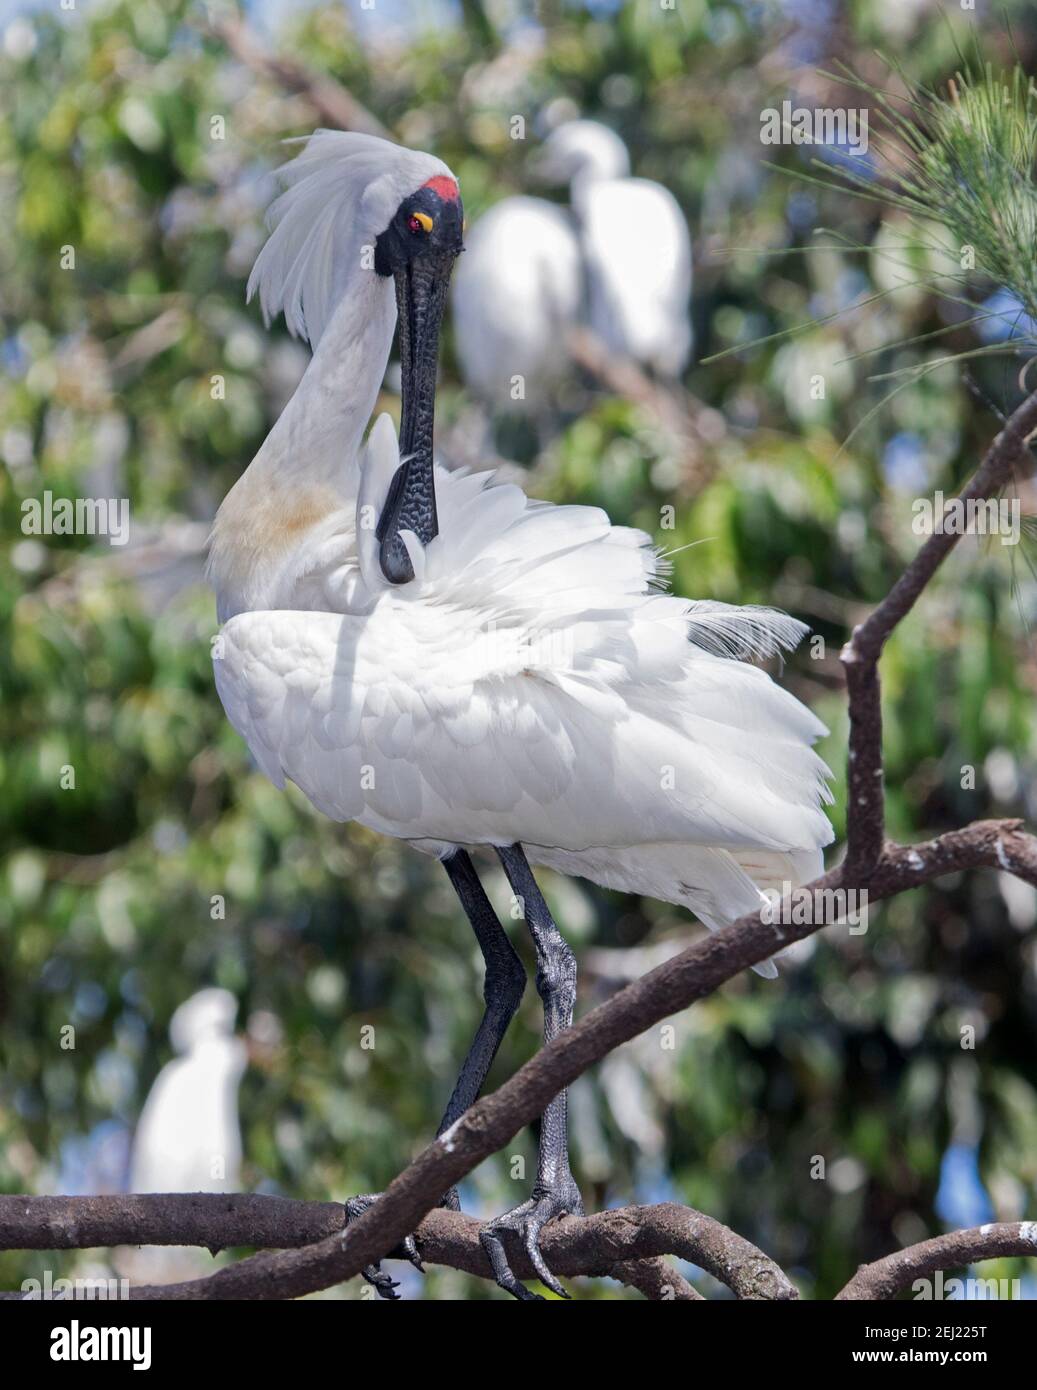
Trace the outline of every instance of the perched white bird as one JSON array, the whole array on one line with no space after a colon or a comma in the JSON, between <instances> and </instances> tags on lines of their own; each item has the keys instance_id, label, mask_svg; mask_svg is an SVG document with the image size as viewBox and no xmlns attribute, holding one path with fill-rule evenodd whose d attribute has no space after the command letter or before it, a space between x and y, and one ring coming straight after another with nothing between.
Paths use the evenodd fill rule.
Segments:
<instances>
[{"instance_id":1,"label":"perched white bird","mask_svg":"<svg viewBox=\"0 0 1037 1390\"><path fill-rule=\"evenodd\" d=\"M267 317L283 309L290 328L309 335L315 355L299 387L254 461L224 501L214 526L209 567L223 626L214 648L216 684L228 716L271 781L294 781L318 809L337 821L355 820L441 858L473 926L487 963L487 1010L440 1129L448 1127L474 1100L523 989L523 971L479 883L468 848L493 847L522 902L536 949L547 1039L572 1022L576 966L540 895L526 859L605 885L686 906L713 929L760 905L762 890L815 878L831 831L821 808L827 770L810 746L825 730L810 712L746 659L796 644L804 627L779 612L680 599L664 592L665 565L642 532L613 525L600 509L531 501L518 487L434 466L432 444L437 336L447 280L462 239L457 182L440 161L364 136L319 131L281 174L285 190L270 211L271 234L251 276ZM500 1235L518 1232L546 1283L560 1289L538 1254L538 1231L555 1215L583 1210L567 1163L565 1094L544 1111L534 1196L482 1232L499 1283L519 1297L533 1297L510 1272ZM384 414L360 447L391 345L398 304L402 374L402 450ZM391 1280L368 1270L390 1297Z\"/></svg>"},{"instance_id":2,"label":"perched white bird","mask_svg":"<svg viewBox=\"0 0 1037 1390\"><path fill-rule=\"evenodd\" d=\"M576 119L559 126L549 134L537 164L541 177L569 185L587 272L590 326L616 354L630 357L664 377L678 378L689 360L692 338L689 310L692 274L691 243L686 221L673 195L659 183L629 176L629 154L619 136L602 123Z\"/></svg>"},{"instance_id":3,"label":"perched white bird","mask_svg":"<svg viewBox=\"0 0 1037 1390\"><path fill-rule=\"evenodd\" d=\"M569 363L566 335L579 322L583 297L583 270L579 241L570 216L558 206L539 198L516 196L503 199L480 218L466 238L465 254L456 272L453 296L456 348L463 377L470 391L495 411L506 414L527 408L536 416L542 415Z\"/></svg>"},{"instance_id":4,"label":"perched white bird","mask_svg":"<svg viewBox=\"0 0 1037 1390\"><path fill-rule=\"evenodd\" d=\"M175 1011L170 1024L170 1039L178 1056L161 1070L146 1099L134 1139L131 1162L130 1190L134 1192L236 1192L240 1186L241 1141L237 1103L238 1089L246 1064L246 1047L233 1033L238 1004L233 995L223 989L207 988L190 997Z\"/></svg>"},{"instance_id":5,"label":"perched white bird","mask_svg":"<svg viewBox=\"0 0 1037 1390\"><path fill-rule=\"evenodd\" d=\"M546 200L523 196L503 199L475 223L467 239L466 254L457 269L453 294L457 351L464 381L475 395L498 412L521 410L520 400L536 415L544 410L568 364L566 333L584 320L615 354L633 359L665 378L679 378L690 356L691 243L686 222L673 196L658 183L629 177L629 155L619 135L599 123L577 119L553 130L534 164L543 180L570 185L573 216Z\"/></svg>"}]
</instances>

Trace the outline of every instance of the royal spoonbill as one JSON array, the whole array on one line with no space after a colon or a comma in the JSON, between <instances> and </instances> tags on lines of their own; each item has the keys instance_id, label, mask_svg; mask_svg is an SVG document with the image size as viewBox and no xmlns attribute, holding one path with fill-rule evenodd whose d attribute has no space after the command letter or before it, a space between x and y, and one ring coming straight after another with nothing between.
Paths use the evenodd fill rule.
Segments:
<instances>
[{"instance_id":1,"label":"royal spoonbill","mask_svg":"<svg viewBox=\"0 0 1037 1390\"><path fill-rule=\"evenodd\" d=\"M440 160L360 134L319 131L280 172L282 192L269 211L270 234L249 280L268 318L278 312L315 350L302 381L255 458L224 501L214 522L209 563L222 627L213 648L216 682L225 710L264 773L279 786L292 779L319 811L410 842L443 863L486 958L485 1013L439 1128L442 1135L475 1100L524 988L523 969L480 883L469 851L484 846L498 855L533 939L547 1041L572 1024L577 966L534 880L530 862L688 907L714 929L761 903L761 890L814 878L831 831L821 808L827 771L811 746L824 729L810 711L745 659L794 645L805 629L783 613L675 598L664 591L665 564L644 533L612 524L598 508L541 503L488 474L449 472L432 462L437 338L450 270L463 245L458 181ZM505 1240L521 1239L545 1285L563 1294L537 1248L544 1223L583 1207L569 1167L565 1093L543 1112L536 1179L530 1199L488 1225L481 1237L499 1284L520 1299L534 1298L509 1269ZM398 322L402 381L401 438L384 414L361 445ZM366 1271L386 1297L395 1292L386 1275Z\"/></svg>"},{"instance_id":2,"label":"royal spoonbill","mask_svg":"<svg viewBox=\"0 0 1037 1390\"><path fill-rule=\"evenodd\" d=\"M246 1047L233 1033L238 1003L225 989L206 988L192 996L177 1008L170 1023L170 1040L179 1056L162 1068L147 1097L134 1138L131 1161L130 1190L137 1193L172 1192L237 1192L240 1187L241 1140L237 1103L238 1089L246 1064Z\"/></svg>"},{"instance_id":3,"label":"royal spoonbill","mask_svg":"<svg viewBox=\"0 0 1037 1390\"><path fill-rule=\"evenodd\" d=\"M572 213L538 197L516 196L501 200L473 225L453 289L456 343L462 374L470 391L495 411L543 413L568 365L566 334L584 320L615 354L633 359L665 379L678 379L689 361L692 339L689 309L692 270L690 234L681 210L669 191L653 181L631 177L628 150L617 134L598 122L574 119L553 129L532 164L542 181L569 185Z\"/></svg>"}]
</instances>

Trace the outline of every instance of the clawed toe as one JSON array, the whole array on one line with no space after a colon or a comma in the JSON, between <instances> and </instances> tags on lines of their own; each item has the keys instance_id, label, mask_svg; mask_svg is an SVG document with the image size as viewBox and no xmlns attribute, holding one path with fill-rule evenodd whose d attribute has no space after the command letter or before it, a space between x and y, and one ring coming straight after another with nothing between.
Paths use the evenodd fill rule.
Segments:
<instances>
[{"instance_id":1,"label":"clawed toe","mask_svg":"<svg viewBox=\"0 0 1037 1390\"><path fill-rule=\"evenodd\" d=\"M380 1264L365 1266L361 1272L364 1279L373 1286L380 1297L390 1301L398 1301L400 1297L398 1292L399 1284L380 1268ZM388 1258L408 1260L421 1274L425 1272L413 1235L409 1235L389 1254ZM347 1225L356 1220L376 1202L381 1194L362 1194L347 1200L344 1204Z\"/></svg>"},{"instance_id":2,"label":"clawed toe","mask_svg":"<svg viewBox=\"0 0 1037 1390\"><path fill-rule=\"evenodd\" d=\"M583 1205L578 1191L571 1179L551 1190L536 1190L529 1200L493 1221L480 1234L480 1240L492 1267L495 1280L499 1286L521 1301L543 1301L542 1296L530 1290L517 1279L512 1270L504 1246L504 1237L509 1234L518 1238L541 1282L559 1297L568 1299L570 1295L548 1268L539 1247L540 1234L551 1221L565 1215L583 1216Z\"/></svg>"}]
</instances>

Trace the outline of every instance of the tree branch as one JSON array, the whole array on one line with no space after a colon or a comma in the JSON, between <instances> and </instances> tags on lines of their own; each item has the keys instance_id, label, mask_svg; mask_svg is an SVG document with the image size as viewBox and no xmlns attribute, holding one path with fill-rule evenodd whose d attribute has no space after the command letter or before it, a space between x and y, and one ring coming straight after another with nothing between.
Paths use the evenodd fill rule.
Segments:
<instances>
[{"instance_id":1,"label":"tree branch","mask_svg":"<svg viewBox=\"0 0 1037 1390\"><path fill-rule=\"evenodd\" d=\"M835 1297L840 1301L889 1300L909 1287L914 1280L944 1270L960 1268L979 1261L997 1257L1020 1256L1037 1257L1037 1222L991 1224L947 1234L917 1244L870 1264L861 1266L854 1277Z\"/></svg>"},{"instance_id":2,"label":"tree branch","mask_svg":"<svg viewBox=\"0 0 1037 1390\"><path fill-rule=\"evenodd\" d=\"M338 1203L304 1202L264 1195L194 1193L96 1197L0 1196L0 1249L65 1249L120 1245L198 1245L215 1253L234 1246L259 1245L268 1248L294 1248L342 1233L345 1209ZM660 1257L671 1254L701 1266L743 1299L793 1299L798 1294L778 1266L758 1249L720 1223L689 1208L669 1203L618 1209L553 1224L543 1237L543 1248L553 1268L564 1276L614 1277L659 1300L693 1301L702 1298L687 1281ZM492 1281L493 1275L479 1239L480 1221L460 1213L437 1208L427 1215L415 1235L424 1262L445 1265ZM199 1280L182 1285L144 1286L132 1291L136 1299L191 1297ZM514 1265L519 1278L537 1277L524 1251Z\"/></svg>"},{"instance_id":3,"label":"tree branch","mask_svg":"<svg viewBox=\"0 0 1037 1390\"><path fill-rule=\"evenodd\" d=\"M856 628L840 656L846 673L851 720L848 760L847 870L855 875L867 872L877 864L882 853L884 833L884 778L883 773L881 695L878 662L889 635L909 612L959 538L958 531L934 531L882 601L864 622ZM974 475L958 496L966 504L998 494L1028 453L1029 438L1037 429L1037 392L1024 399L995 438Z\"/></svg>"},{"instance_id":4,"label":"tree branch","mask_svg":"<svg viewBox=\"0 0 1037 1390\"><path fill-rule=\"evenodd\" d=\"M213 1254L230 1247L292 1248L310 1244L344 1228L344 1207L341 1203L301 1201L272 1195L194 1193L190 1194L143 1194L108 1196L0 1196L0 1250L48 1250L105 1247L117 1245L192 1245L207 1248Z\"/></svg>"},{"instance_id":5,"label":"tree branch","mask_svg":"<svg viewBox=\"0 0 1037 1390\"><path fill-rule=\"evenodd\" d=\"M406 1233L417 1230L442 1194L486 1157L498 1150L543 1110L549 1100L601 1057L647 1028L705 996L729 978L788 945L819 931L825 922L766 923L752 913L718 933L705 938L612 997L548 1045L495 1092L477 1102L452 1128L429 1146L390 1185L383 1197L355 1223L303 1248L254 1255L207 1277L167 1287L132 1289L131 1298L222 1299L294 1298L351 1278L396 1247ZM986 821L914 846L887 846L881 865L866 881L871 900L880 900L926 883L950 872L982 867L1006 869L1037 885L1037 838L1024 832L1019 821ZM817 889L854 886L839 867L816 882ZM549 1263L555 1268L552 1240L563 1227L551 1227L544 1233L543 1248ZM664 1253L658 1250L616 1251L612 1263L632 1255ZM519 1247L515 1247L516 1272L525 1268Z\"/></svg>"}]
</instances>

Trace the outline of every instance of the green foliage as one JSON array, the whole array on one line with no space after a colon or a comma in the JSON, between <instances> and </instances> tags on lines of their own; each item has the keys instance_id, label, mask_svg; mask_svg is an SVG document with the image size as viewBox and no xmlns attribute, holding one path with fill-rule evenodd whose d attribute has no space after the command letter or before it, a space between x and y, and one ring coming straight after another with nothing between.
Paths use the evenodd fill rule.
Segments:
<instances>
[{"instance_id":1,"label":"green foliage","mask_svg":"<svg viewBox=\"0 0 1037 1390\"><path fill-rule=\"evenodd\" d=\"M976 71L964 68L948 83L946 94L907 82L907 95L898 99L867 83L860 84L884 117L887 128L880 150L889 181L876 196L889 205L941 224L949 237L942 248L953 262L965 248L972 248L977 266L990 283L1010 289L1031 317L1037 316L1037 283L1031 250L1037 235L1037 185L1034 180L1037 157L1037 93L1032 80L1018 65L1008 73L998 73L989 63ZM850 169L846 177L863 191L873 194L873 178Z\"/></svg>"}]
</instances>

